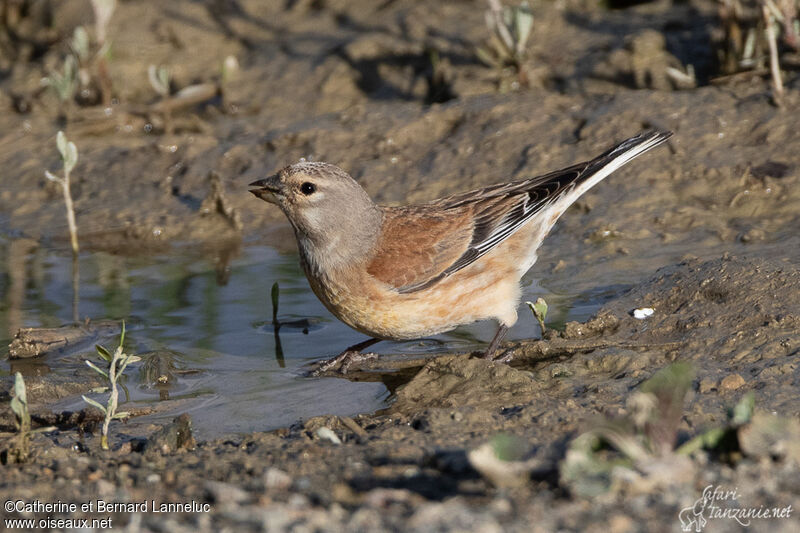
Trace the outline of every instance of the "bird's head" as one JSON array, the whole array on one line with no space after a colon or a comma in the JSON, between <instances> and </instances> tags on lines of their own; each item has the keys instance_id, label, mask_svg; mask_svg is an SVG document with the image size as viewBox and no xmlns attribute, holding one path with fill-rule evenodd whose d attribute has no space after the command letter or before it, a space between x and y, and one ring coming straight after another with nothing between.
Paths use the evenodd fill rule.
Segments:
<instances>
[{"instance_id":1,"label":"bird's head","mask_svg":"<svg viewBox=\"0 0 800 533\"><path fill-rule=\"evenodd\" d=\"M321 248L327 249L345 239L356 239L360 236L380 230L380 212L361 186L343 170L331 164L303 162L288 166L268 177L249 184L251 193L265 201L278 205L292 224L299 240L308 239Z\"/></svg>"}]
</instances>

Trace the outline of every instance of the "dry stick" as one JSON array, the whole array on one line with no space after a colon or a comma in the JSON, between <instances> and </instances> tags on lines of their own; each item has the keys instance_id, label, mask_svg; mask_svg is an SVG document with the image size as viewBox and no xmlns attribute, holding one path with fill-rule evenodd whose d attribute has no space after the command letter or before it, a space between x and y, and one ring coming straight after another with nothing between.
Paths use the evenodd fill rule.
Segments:
<instances>
[{"instance_id":1,"label":"dry stick","mask_svg":"<svg viewBox=\"0 0 800 533\"><path fill-rule=\"evenodd\" d=\"M780 70L777 46L774 24L773 20L766 5L762 5L762 13L766 26L766 31L770 54L770 68L772 75L775 91L776 101L780 101L783 95L783 85Z\"/></svg>"}]
</instances>

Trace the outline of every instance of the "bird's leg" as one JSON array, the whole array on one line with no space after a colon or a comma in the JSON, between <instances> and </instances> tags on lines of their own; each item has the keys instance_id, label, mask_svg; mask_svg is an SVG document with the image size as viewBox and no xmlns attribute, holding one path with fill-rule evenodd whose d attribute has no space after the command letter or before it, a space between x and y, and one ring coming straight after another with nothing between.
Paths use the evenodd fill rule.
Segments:
<instances>
[{"instance_id":1,"label":"bird's leg","mask_svg":"<svg viewBox=\"0 0 800 533\"><path fill-rule=\"evenodd\" d=\"M503 339L507 333L509 328L504 324L500 324L500 325L494 337L490 343L483 356L484 359L490 360L494 360L494 354Z\"/></svg>"},{"instance_id":2,"label":"bird's leg","mask_svg":"<svg viewBox=\"0 0 800 533\"><path fill-rule=\"evenodd\" d=\"M381 341L381 339L375 338L371 338L351 346L335 357L330 359L321 361L313 373L319 375L319 374L337 370L344 374L346 373L351 364L374 357L374 354L362 354L361 351Z\"/></svg>"}]
</instances>

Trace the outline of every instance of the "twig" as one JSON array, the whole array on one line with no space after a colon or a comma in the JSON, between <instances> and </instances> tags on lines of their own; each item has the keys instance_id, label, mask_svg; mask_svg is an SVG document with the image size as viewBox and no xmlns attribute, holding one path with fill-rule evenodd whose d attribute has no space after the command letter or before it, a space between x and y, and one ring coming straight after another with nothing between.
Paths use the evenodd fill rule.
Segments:
<instances>
[{"instance_id":1,"label":"twig","mask_svg":"<svg viewBox=\"0 0 800 533\"><path fill-rule=\"evenodd\" d=\"M783 84L780 69L775 29L774 18L766 4L762 5L762 12L766 27L766 33L770 54L770 65L775 93L775 99L779 104L783 96Z\"/></svg>"}]
</instances>

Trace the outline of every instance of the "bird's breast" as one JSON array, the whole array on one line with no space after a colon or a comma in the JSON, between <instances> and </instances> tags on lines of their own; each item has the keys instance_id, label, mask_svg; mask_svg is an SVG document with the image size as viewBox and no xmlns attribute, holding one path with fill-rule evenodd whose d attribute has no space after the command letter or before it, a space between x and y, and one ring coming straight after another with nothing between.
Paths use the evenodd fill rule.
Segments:
<instances>
[{"instance_id":1,"label":"bird's breast","mask_svg":"<svg viewBox=\"0 0 800 533\"><path fill-rule=\"evenodd\" d=\"M406 294L401 293L367 273L366 269L355 265L325 272L305 258L301 263L314 293L331 313L351 327L369 336L386 339L403 340L415 339L451 330L460 325L492 317L509 326L516 321L516 309L519 299L519 275L507 268L501 268L489 254L472 265L424 290Z\"/></svg>"}]
</instances>

